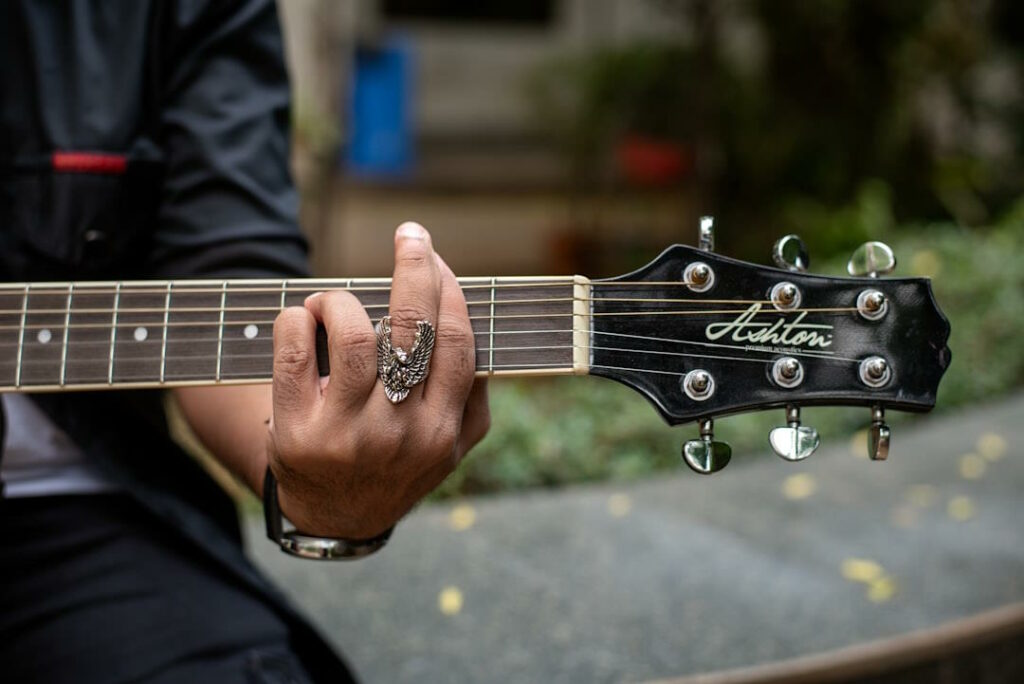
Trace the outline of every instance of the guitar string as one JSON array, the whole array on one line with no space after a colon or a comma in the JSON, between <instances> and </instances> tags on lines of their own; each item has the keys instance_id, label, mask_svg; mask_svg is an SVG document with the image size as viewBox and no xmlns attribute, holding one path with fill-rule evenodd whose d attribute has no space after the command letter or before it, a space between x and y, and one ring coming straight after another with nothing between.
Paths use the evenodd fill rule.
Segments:
<instances>
[{"instance_id":1,"label":"guitar string","mask_svg":"<svg viewBox=\"0 0 1024 684\"><path fill-rule=\"evenodd\" d=\"M710 354L699 354L676 351L665 351L653 349L638 349L617 347L587 346L581 348L627 353L631 355L641 355L648 354L719 360L752 362L750 364L762 364L772 359ZM564 361L541 364L533 360L527 364L495 364L494 369L504 368L528 370L535 367L543 367L572 369L571 358ZM241 360L265 362L265 368L271 368L272 354L235 354L229 357L233 360ZM166 359L180 361L213 362L217 356L209 354L168 356ZM230 377L234 374L242 374L236 377L252 377L250 372L223 370L223 377ZM127 359L133 361L160 361L162 356L141 356ZM41 366L49 361L30 359L25 363L29 368ZM635 371L639 373L657 373L652 369L643 369L631 367L621 367L622 370ZM565 351L580 347L576 345L549 347ZM62 384L70 384L97 381L81 379ZM477 368L478 371L490 371L490 366L485 364ZM13 365L11 361L0 361L0 368ZM103 382L107 376L105 359L96 359L103 360ZM841 361L846 359L825 357L821 360ZM686 371L679 373L664 371L668 375L685 375ZM603 365L592 365L587 368L608 368ZM33 378L29 378L23 385L30 384ZM195 375L186 371L183 375ZM489 351L486 349L479 349L476 351ZM206 377L211 374L198 374ZM48 377L46 382L52 382ZM548 347L534 347L535 349Z\"/></svg>"},{"instance_id":2,"label":"guitar string","mask_svg":"<svg viewBox=\"0 0 1024 684\"><path fill-rule=\"evenodd\" d=\"M758 349L750 349L748 345L735 345L693 340L687 340L604 331L591 331L587 334L654 342L698 346L761 353L776 353ZM539 330L494 331L493 335L568 335L574 333L573 329ZM836 356L834 352L823 350L808 351L792 349L788 354L818 358L834 358L852 362L859 361L851 358ZM110 347L109 340L73 340L71 344L76 348L94 347L106 350ZM161 343L160 337L148 338L144 340L122 339L117 342L121 348L129 348L148 344ZM168 344L186 344L209 343L217 341L218 337L191 337L180 340L170 340ZM262 342L267 343L272 342L271 338L266 336L249 339L227 338L223 343L232 345ZM477 347L476 351L500 351L511 349L510 347ZM491 337L491 331L474 331L474 336ZM18 343L0 343L0 347L16 347ZM516 347L518 351L528 347ZM48 349L59 348L55 346ZM35 346L37 350L41 347Z\"/></svg>"},{"instance_id":3,"label":"guitar string","mask_svg":"<svg viewBox=\"0 0 1024 684\"><path fill-rule=\"evenodd\" d=\"M567 297L513 300L495 300L494 305L516 305L542 303L574 303L578 302L595 303L649 303L662 304L666 303L748 305L775 304L770 300L701 300L670 298L657 299L651 298L599 298ZM172 314L195 313L228 313L282 311L281 306L226 306L222 307L210 306L177 306L173 305L169 308ZM90 315L112 315L115 311L119 314L165 313L165 307L126 307L106 308L102 307L78 308L73 307L71 312L73 316ZM0 309L0 315L65 315L65 305L51 308ZM804 307L785 310L785 313L808 312L856 311L856 307ZM374 309L389 308L388 302L377 304L362 304L363 309ZM489 307L492 303L488 300L467 302L468 307L480 306ZM695 312L718 313L710 310L695 310ZM82 293L75 292L76 297L81 301Z\"/></svg>"},{"instance_id":4,"label":"guitar string","mask_svg":"<svg viewBox=\"0 0 1024 684\"><path fill-rule=\"evenodd\" d=\"M140 384L149 387L165 386L173 387L180 383L191 383L195 381L192 377L168 378L162 383L153 382L150 377L130 377L115 380L113 384ZM566 369L566 375L572 374L572 369L564 363L533 363L524 365L514 364L495 364L494 370L525 371L547 369ZM620 371L638 373L666 375L677 377L684 377L688 371L680 372L646 368L637 368L599 364L588 366L592 369ZM34 386L23 382L20 386L8 385L0 386L0 391L30 392L40 387L57 387L56 383L38 383ZM228 372L221 377L226 380L254 380L253 384L262 384L272 381L270 376L257 378L244 374L235 374ZM100 385L107 385L106 379L99 381L77 381L77 384ZM62 386L68 389L74 389L76 381L71 381ZM213 386L217 384L211 381L208 385Z\"/></svg>"},{"instance_id":5,"label":"guitar string","mask_svg":"<svg viewBox=\"0 0 1024 684\"><path fill-rule=\"evenodd\" d=\"M496 320L554 318L564 318L580 316L612 318L619 317L727 315L747 313L751 308L743 309L695 310L670 310L611 312L589 312L585 314L577 314L572 312L554 313L507 314L492 316L469 316L469 320ZM67 325L52 323L27 323L23 325L0 325L0 331L17 331L23 329L57 329L62 331L67 327L73 329L98 329L109 330L113 323L71 323ZM781 311L775 310L755 311L753 315L783 315L808 312L827 314L853 313L859 310L855 307L822 307ZM218 326L222 325L219 320L207 321L170 321L166 324L153 322L118 322L115 327L136 327L147 324L151 325L175 327L191 326L195 327ZM273 319L261 319L224 321L223 325L265 325L274 323ZM119 316L132 315L133 311L129 309L120 310ZM55 310L52 315L58 315Z\"/></svg>"},{"instance_id":6,"label":"guitar string","mask_svg":"<svg viewBox=\"0 0 1024 684\"><path fill-rule=\"evenodd\" d=\"M345 286L349 279L326 280L320 281L311 280L295 285L245 285L246 280L228 280L228 294L250 294L313 293L331 290L344 290L350 292L372 292L389 293L391 289L391 279L380 279L384 284L379 286L361 285L350 287ZM484 282L459 284L462 290L485 290L509 288L526 289L584 286L618 288L673 287L689 287L688 283L680 280L668 281L614 281L588 280L578 283L570 276L563 276L561 280L511 282L492 285L489 277L479 279ZM189 285L196 281L183 280L155 281L161 285L134 285L127 281L122 281L122 293L129 295L161 295L166 293L166 283L172 282L175 294L219 294L222 290L224 281L217 281L217 286ZM91 286L88 282L73 282L75 295L114 295L117 284ZM41 283L30 289L30 295L66 295L69 286L65 284ZM0 286L0 296L24 296L26 283L5 283ZM857 282L852 279L843 279L852 282Z\"/></svg>"}]
</instances>

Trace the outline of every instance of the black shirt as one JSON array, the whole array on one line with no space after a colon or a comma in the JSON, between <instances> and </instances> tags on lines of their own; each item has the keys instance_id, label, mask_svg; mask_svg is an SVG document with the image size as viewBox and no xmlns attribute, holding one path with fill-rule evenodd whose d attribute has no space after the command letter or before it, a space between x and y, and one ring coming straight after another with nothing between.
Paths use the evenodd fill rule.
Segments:
<instances>
[{"instance_id":1,"label":"black shirt","mask_svg":"<svg viewBox=\"0 0 1024 684\"><path fill-rule=\"evenodd\" d=\"M306 244L297 226L297 197L289 172L289 91L276 8L271 0L2 0L0 8L0 280L14 282L199 277L287 277L307 274ZM339 660L243 557L233 503L169 438L159 392L102 392L40 395L33 398L111 477L199 553L213 559L289 619L309 665L328 671L345 671Z\"/></svg>"}]
</instances>

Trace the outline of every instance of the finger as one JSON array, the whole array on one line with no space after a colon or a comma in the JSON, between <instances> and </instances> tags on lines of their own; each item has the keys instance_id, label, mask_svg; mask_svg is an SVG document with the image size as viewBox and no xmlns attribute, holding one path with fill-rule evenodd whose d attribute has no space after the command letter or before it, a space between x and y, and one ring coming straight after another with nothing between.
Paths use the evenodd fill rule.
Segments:
<instances>
[{"instance_id":1,"label":"finger","mask_svg":"<svg viewBox=\"0 0 1024 684\"><path fill-rule=\"evenodd\" d=\"M436 326L440 287L440 280L429 233L419 224L407 222L398 227L395 237L395 264L388 312L391 317L392 344L409 352L414 341L418 321L425 320Z\"/></svg>"},{"instance_id":2,"label":"finger","mask_svg":"<svg viewBox=\"0 0 1024 684\"><path fill-rule=\"evenodd\" d=\"M462 413L473 382L475 371L475 353L474 336L464 295L454 274L440 256L435 257L440 275L441 289L437 325L437 340L433 357L431 373L426 382L425 397L436 409L453 412L456 416Z\"/></svg>"},{"instance_id":3,"label":"finger","mask_svg":"<svg viewBox=\"0 0 1024 684\"><path fill-rule=\"evenodd\" d=\"M456 450L456 458L460 460L478 443L482 440L490 428L491 418L489 408L487 378L477 378L473 384L465 409L462 422L462 426Z\"/></svg>"},{"instance_id":4,"label":"finger","mask_svg":"<svg viewBox=\"0 0 1024 684\"><path fill-rule=\"evenodd\" d=\"M315 348L316 321L310 313L301 307L290 307L283 310L276 318L273 328L273 374L272 389L274 430L278 432L300 426L313 413L320 397Z\"/></svg>"},{"instance_id":5,"label":"finger","mask_svg":"<svg viewBox=\"0 0 1024 684\"><path fill-rule=\"evenodd\" d=\"M335 406L344 408L361 407L372 390L376 379L376 350L374 330L366 311L358 299L350 293L342 290L333 290L308 297L305 304L311 315L322 323L327 333L331 374L324 390L325 398Z\"/></svg>"}]
</instances>

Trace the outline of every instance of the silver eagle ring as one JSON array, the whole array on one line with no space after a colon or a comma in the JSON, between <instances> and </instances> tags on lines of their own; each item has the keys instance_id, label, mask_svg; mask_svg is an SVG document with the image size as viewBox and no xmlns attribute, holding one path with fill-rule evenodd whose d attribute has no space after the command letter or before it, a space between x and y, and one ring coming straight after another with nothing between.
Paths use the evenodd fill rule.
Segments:
<instances>
[{"instance_id":1,"label":"silver eagle ring","mask_svg":"<svg viewBox=\"0 0 1024 684\"><path fill-rule=\"evenodd\" d=\"M384 316L375 327L377 350L377 371L388 398L394 405L402 402L408 395L412 387L424 381L429 373L429 365L436 338L435 330L429 321L423 320L417 322L417 331L411 349L407 352L391 343L391 316Z\"/></svg>"}]
</instances>

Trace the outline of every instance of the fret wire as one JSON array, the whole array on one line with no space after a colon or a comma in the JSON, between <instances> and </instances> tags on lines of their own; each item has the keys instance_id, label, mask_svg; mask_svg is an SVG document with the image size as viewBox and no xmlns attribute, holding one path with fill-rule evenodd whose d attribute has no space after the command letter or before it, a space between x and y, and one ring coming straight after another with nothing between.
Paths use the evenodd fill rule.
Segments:
<instances>
[{"instance_id":1,"label":"fret wire","mask_svg":"<svg viewBox=\"0 0 1024 684\"><path fill-rule=\"evenodd\" d=\"M493 374L494 364L494 340L495 318L495 295L496 278L492 277L491 281L490 304L490 319L489 323L490 331L490 343L489 358L490 374Z\"/></svg>"},{"instance_id":2,"label":"fret wire","mask_svg":"<svg viewBox=\"0 0 1024 684\"><path fill-rule=\"evenodd\" d=\"M60 366L60 377L59 384L64 387L65 381L67 354L70 329L71 306L74 288L74 283L70 283L68 287L68 293L66 305L64 328L63 341Z\"/></svg>"},{"instance_id":3,"label":"fret wire","mask_svg":"<svg viewBox=\"0 0 1024 684\"><path fill-rule=\"evenodd\" d=\"M170 307L172 292L173 281L169 281L166 288L166 292L164 312L164 321L162 333L161 359L160 364L160 382L162 385L165 381L166 353L169 325Z\"/></svg>"},{"instance_id":4,"label":"fret wire","mask_svg":"<svg viewBox=\"0 0 1024 684\"><path fill-rule=\"evenodd\" d=\"M287 283L290 282L286 279L282 281L280 300L280 310L284 310L286 307Z\"/></svg>"},{"instance_id":5,"label":"fret wire","mask_svg":"<svg viewBox=\"0 0 1024 684\"><path fill-rule=\"evenodd\" d=\"M222 358L223 337L226 299L228 285L228 281L224 280L221 293L221 301L219 319L217 346L216 370L215 381L220 381Z\"/></svg>"},{"instance_id":6,"label":"fret wire","mask_svg":"<svg viewBox=\"0 0 1024 684\"><path fill-rule=\"evenodd\" d=\"M121 283L118 281L115 293L111 327L110 346L108 370L108 384L113 385L113 376L115 356L116 336Z\"/></svg>"},{"instance_id":7,"label":"fret wire","mask_svg":"<svg viewBox=\"0 0 1024 684\"><path fill-rule=\"evenodd\" d=\"M23 304L21 314L19 338L17 354L17 359L15 387L19 387L21 384L22 366L24 346L24 339L28 306L28 302L31 286L28 282L24 287Z\"/></svg>"}]
</instances>

